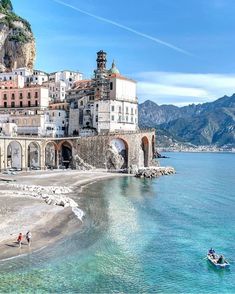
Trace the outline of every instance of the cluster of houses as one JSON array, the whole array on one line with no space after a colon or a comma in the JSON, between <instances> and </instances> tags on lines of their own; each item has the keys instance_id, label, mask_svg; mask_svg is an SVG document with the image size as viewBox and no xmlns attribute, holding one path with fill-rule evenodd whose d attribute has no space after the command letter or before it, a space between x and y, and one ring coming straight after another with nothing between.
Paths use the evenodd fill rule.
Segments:
<instances>
[{"instance_id":1,"label":"cluster of houses","mask_svg":"<svg viewBox=\"0 0 235 294\"><path fill-rule=\"evenodd\" d=\"M68 136L72 137L81 136L94 136L100 134L105 134L126 131L138 131L138 102L136 92L136 82L121 75L114 62L109 70L106 68L107 62L107 54L103 51L97 52L97 67L94 72L94 78L88 80L83 78L83 75L79 72L65 70L49 74L42 71L36 70L32 71L26 68L20 68L14 69L10 72L4 72L0 73L0 136L10 137L23 136L29 136L59 138Z\"/></svg>"}]
</instances>

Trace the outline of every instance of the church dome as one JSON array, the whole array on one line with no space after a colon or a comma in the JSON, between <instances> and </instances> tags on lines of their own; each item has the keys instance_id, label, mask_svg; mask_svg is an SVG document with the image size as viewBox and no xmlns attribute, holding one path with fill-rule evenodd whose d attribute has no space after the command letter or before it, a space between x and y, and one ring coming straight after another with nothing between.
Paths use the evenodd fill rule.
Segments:
<instances>
[{"instance_id":1,"label":"church dome","mask_svg":"<svg viewBox=\"0 0 235 294\"><path fill-rule=\"evenodd\" d=\"M120 73L117 67L116 66L114 61L113 61L111 69L109 70L109 74L120 74Z\"/></svg>"}]
</instances>

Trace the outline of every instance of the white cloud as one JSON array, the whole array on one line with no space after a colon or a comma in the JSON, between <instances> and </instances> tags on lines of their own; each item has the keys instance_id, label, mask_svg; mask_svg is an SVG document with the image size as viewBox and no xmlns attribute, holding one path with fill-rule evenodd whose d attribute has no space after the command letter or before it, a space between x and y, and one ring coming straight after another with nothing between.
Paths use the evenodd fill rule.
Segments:
<instances>
[{"instance_id":1,"label":"white cloud","mask_svg":"<svg viewBox=\"0 0 235 294\"><path fill-rule=\"evenodd\" d=\"M168 72L142 72L134 75L134 77L138 82L138 95L141 101L148 99L150 99L160 104L165 104L186 105L192 103L202 103L212 101L225 95L232 95L235 91L235 74L198 74L190 73Z\"/></svg>"}]
</instances>

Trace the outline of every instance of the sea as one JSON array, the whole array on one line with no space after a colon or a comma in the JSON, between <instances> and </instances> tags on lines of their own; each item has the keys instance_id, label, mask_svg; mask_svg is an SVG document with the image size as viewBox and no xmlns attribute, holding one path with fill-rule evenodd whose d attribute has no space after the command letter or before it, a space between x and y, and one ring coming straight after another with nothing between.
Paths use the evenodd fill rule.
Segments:
<instances>
[{"instance_id":1,"label":"sea","mask_svg":"<svg viewBox=\"0 0 235 294\"><path fill-rule=\"evenodd\" d=\"M83 222L78 231L53 245L28 255L0 262L0 293L172 293L235 293L235 154L229 153L168 153L169 158L161 159L161 165L175 167L177 174L154 179L137 179L133 177L124 177L106 180L89 185L83 189L83 193L78 192L75 198L84 213ZM207 252L211 247L228 258L231 265L229 270L217 270L205 259Z\"/></svg>"}]
</instances>

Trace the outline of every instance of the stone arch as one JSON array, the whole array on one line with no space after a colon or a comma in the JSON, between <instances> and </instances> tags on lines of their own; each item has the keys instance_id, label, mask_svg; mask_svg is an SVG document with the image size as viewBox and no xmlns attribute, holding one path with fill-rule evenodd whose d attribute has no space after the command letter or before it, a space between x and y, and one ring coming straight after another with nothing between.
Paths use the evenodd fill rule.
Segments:
<instances>
[{"instance_id":1,"label":"stone arch","mask_svg":"<svg viewBox=\"0 0 235 294\"><path fill-rule=\"evenodd\" d=\"M60 165L66 168L67 168L71 167L72 163L72 152L73 148L71 143L68 141L62 141L60 144L58 149L60 153Z\"/></svg>"},{"instance_id":2,"label":"stone arch","mask_svg":"<svg viewBox=\"0 0 235 294\"><path fill-rule=\"evenodd\" d=\"M139 167L148 167L149 163L149 141L147 137L145 135L141 140L139 150Z\"/></svg>"},{"instance_id":3,"label":"stone arch","mask_svg":"<svg viewBox=\"0 0 235 294\"><path fill-rule=\"evenodd\" d=\"M33 169L37 169L40 168L40 164L41 150L39 144L35 142L31 142L28 146L28 167Z\"/></svg>"},{"instance_id":4,"label":"stone arch","mask_svg":"<svg viewBox=\"0 0 235 294\"><path fill-rule=\"evenodd\" d=\"M22 170L22 148L21 144L17 141L12 141L8 144L7 151L7 167L9 168L13 168L18 170Z\"/></svg>"},{"instance_id":5,"label":"stone arch","mask_svg":"<svg viewBox=\"0 0 235 294\"><path fill-rule=\"evenodd\" d=\"M56 168L57 166L57 145L53 142L48 142L45 147L45 166L49 168Z\"/></svg>"},{"instance_id":6,"label":"stone arch","mask_svg":"<svg viewBox=\"0 0 235 294\"><path fill-rule=\"evenodd\" d=\"M152 158L155 158L155 137L153 134L152 139Z\"/></svg>"},{"instance_id":7,"label":"stone arch","mask_svg":"<svg viewBox=\"0 0 235 294\"><path fill-rule=\"evenodd\" d=\"M128 154L129 148L127 143L124 139L120 138L115 138L110 141L108 149L106 153L106 166L108 169L112 169L117 170L124 169L128 168Z\"/></svg>"}]
</instances>

